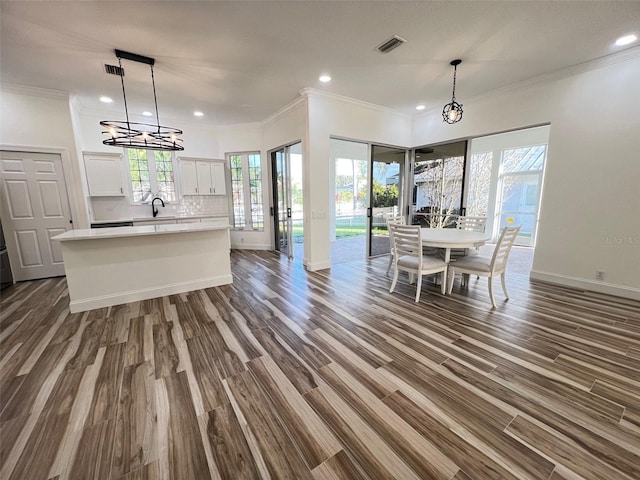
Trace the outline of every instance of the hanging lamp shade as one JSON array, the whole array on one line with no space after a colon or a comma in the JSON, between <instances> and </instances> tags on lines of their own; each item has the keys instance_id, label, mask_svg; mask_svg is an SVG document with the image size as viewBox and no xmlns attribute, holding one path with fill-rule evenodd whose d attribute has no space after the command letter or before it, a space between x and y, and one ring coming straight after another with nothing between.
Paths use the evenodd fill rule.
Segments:
<instances>
[{"instance_id":1,"label":"hanging lamp shade","mask_svg":"<svg viewBox=\"0 0 640 480\"><path fill-rule=\"evenodd\" d=\"M461 59L457 59L450 62L450 63L454 68L453 87L452 98L451 102L445 105L442 113L443 121L449 124L453 124L459 122L462 118L463 111L462 104L457 102L455 96L456 80L457 66L461 63Z\"/></svg>"},{"instance_id":2,"label":"hanging lamp shade","mask_svg":"<svg viewBox=\"0 0 640 480\"><path fill-rule=\"evenodd\" d=\"M184 132L179 129L160 125L153 67L156 59L116 49L115 53L120 65L119 71L122 87L125 109L126 121L113 121L109 120L101 121L100 125L106 129L101 132L109 138L103 139L103 144L116 147L135 148L141 148L153 150L178 151L184 150L180 136ZM156 124L132 122L129 119L124 79L124 71L122 67L122 59L133 61L149 65L151 74L156 117Z\"/></svg>"}]
</instances>

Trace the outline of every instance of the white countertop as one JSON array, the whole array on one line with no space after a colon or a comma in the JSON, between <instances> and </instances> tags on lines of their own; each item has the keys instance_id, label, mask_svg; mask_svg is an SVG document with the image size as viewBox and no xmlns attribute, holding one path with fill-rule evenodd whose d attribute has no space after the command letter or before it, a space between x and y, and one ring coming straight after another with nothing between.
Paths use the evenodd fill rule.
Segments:
<instances>
[{"instance_id":1,"label":"white countertop","mask_svg":"<svg viewBox=\"0 0 640 480\"><path fill-rule=\"evenodd\" d=\"M207 214L185 215L162 215L162 214L155 217L150 216L148 217L133 217L113 219L91 220L91 224L111 223L134 222L146 222L167 220L168 221L173 221L189 219L221 218L229 218L230 214Z\"/></svg>"},{"instance_id":2,"label":"white countertop","mask_svg":"<svg viewBox=\"0 0 640 480\"><path fill-rule=\"evenodd\" d=\"M51 238L54 240L63 241L114 238L140 236L164 234L189 233L190 232L220 230L228 230L230 225L223 225L212 223L184 223L180 224L171 224L140 226L103 228L95 229L81 229L71 230Z\"/></svg>"}]
</instances>

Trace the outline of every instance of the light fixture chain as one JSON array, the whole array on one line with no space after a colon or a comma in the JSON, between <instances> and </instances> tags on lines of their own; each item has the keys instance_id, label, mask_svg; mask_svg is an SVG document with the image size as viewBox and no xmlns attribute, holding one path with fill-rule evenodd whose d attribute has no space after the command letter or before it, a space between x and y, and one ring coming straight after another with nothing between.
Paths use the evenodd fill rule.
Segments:
<instances>
[{"instance_id":1,"label":"light fixture chain","mask_svg":"<svg viewBox=\"0 0 640 480\"><path fill-rule=\"evenodd\" d=\"M158 127L158 133L160 130L160 126L158 110L157 99L155 86L155 82L153 65L150 65L152 81L153 90L154 96L154 100L156 115L156 119Z\"/></svg>"},{"instance_id":2,"label":"light fixture chain","mask_svg":"<svg viewBox=\"0 0 640 480\"><path fill-rule=\"evenodd\" d=\"M124 71L122 67L121 57L118 57L120 72L119 70L121 81L125 110L127 126L130 130L130 123L128 113L128 109L126 97L126 93L124 83Z\"/></svg>"},{"instance_id":3,"label":"light fixture chain","mask_svg":"<svg viewBox=\"0 0 640 480\"><path fill-rule=\"evenodd\" d=\"M457 65L454 65L454 69L453 86L452 97L452 101L455 101L455 97L456 79L457 69Z\"/></svg>"}]
</instances>

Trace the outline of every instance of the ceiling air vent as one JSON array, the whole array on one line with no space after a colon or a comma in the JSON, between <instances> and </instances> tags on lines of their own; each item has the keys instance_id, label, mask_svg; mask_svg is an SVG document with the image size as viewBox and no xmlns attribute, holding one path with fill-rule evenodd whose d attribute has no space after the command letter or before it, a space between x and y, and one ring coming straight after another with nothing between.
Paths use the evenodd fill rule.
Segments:
<instances>
[{"instance_id":1,"label":"ceiling air vent","mask_svg":"<svg viewBox=\"0 0 640 480\"><path fill-rule=\"evenodd\" d=\"M390 38L376 48L382 53L387 53L401 45L407 41L398 36L394 34L394 36Z\"/></svg>"},{"instance_id":2,"label":"ceiling air vent","mask_svg":"<svg viewBox=\"0 0 640 480\"><path fill-rule=\"evenodd\" d=\"M120 76L124 76L124 69L118 66L105 64L105 70L107 74L117 75Z\"/></svg>"}]
</instances>

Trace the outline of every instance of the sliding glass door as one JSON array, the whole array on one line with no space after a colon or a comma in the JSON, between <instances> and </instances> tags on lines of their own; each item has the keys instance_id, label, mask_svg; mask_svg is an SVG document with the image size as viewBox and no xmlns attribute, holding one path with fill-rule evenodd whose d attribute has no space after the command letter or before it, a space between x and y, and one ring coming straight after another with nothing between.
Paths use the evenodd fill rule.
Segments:
<instances>
[{"instance_id":1,"label":"sliding glass door","mask_svg":"<svg viewBox=\"0 0 640 480\"><path fill-rule=\"evenodd\" d=\"M487 231L493 233L495 239L505 226L521 226L520 233L514 244L524 246L534 246L536 237L538 214L541 197L544 165L546 160L549 131L549 126L542 126L472 139L471 146L469 177L466 202L466 213L471 216L487 216Z\"/></svg>"},{"instance_id":2,"label":"sliding glass door","mask_svg":"<svg viewBox=\"0 0 640 480\"><path fill-rule=\"evenodd\" d=\"M302 259L303 225L302 160L301 143L296 143L271 152L271 163L273 196L271 212L273 220L275 239L275 249L291 259L298 256ZM294 252L294 247L298 248L298 253Z\"/></svg>"},{"instance_id":3,"label":"sliding glass door","mask_svg":"<svg viewBox=\"0 0 640 480\"><path fill-rule=\"evenodd\" d=\"M369 234L368 241L368 256L376 256L390 253L390 243L387 229L386 220L389 215L400 215L403 211L402 195L403 191L403 178L406 150L397 148L372 145L371 150L371 155L369 191L370 207L367 213L369 222L368 229Z\"/></svg>"},{"instance_id":4,"label":"sliding glass door","mask_svg":"<svg viewBox=\"0 0 640 480\"><path fill-rule=\"evenodd\" d=\"M412 214L411 223L436 228L451 227L455 226L457 217L463 213L462 205L465 161L467 141L416 148L413 175Z\"/></svg>"}]
</instances>

